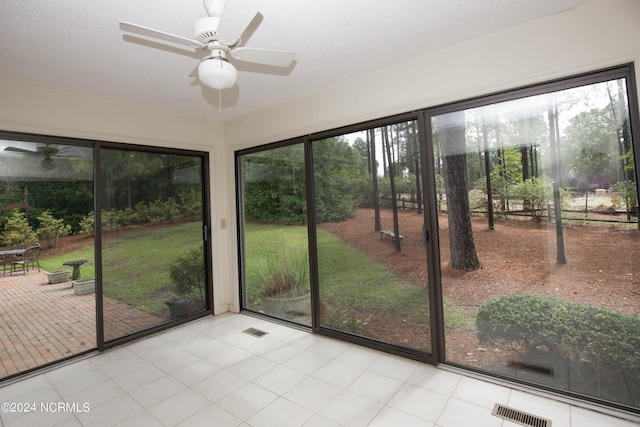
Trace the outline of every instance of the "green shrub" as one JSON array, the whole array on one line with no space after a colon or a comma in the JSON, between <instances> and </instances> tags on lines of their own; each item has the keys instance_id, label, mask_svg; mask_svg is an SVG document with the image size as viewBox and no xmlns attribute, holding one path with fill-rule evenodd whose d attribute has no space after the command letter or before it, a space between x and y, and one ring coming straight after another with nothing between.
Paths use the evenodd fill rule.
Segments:
<instances>
[{"instance_id":1,"label":"green shrub","mask_svg":"<svg viewBox=\"0 0 640 427\"><path fill-rule=\"evenodd\" d=\"M193 296L198 293L201 301L204 301L204 291L206 283L206 279L204 259L204 246L201 244L196 247L178 256L170 265L169 272L173 291L178 295L184 295Z\"/></svg>"},{"instance_id":2,"label":"green shrub","mask_svg":"<svg viewBox=\"0 0 640 427\"><path fill-rule=\"evenodd\" d=\"M90 211L85 217L83 217L79 223L79 231L80 233L89 234L94 234L95 224L95 218L94 211Z\"/></svg>"},{"instance_id":3,"label":"green shrub","mask_svg":"<svg viewBox=\"0 0 640 427\"><path fill-rule=\"evenodd\" d=\"M512 192L514 196L521 198L526 209L530 210L533 219L537 221L541 221L548 207L553 204L553 182L550 177L545 175L538 177L533 177L518 183L512 187ZM561 209L565 206L572 197L572 192L568 189L560 188Z\"/></svg>"},{"instance_id":4,"label":"green shrub","mask_svg":"<svg viewBox=\"0 0 640 427\"><path fill-rule=\"evenodd\" d=\"M55 246L58 238L71 234L71 226L67 224L64 224L64 220L54 218L49 211L45 211L39 216L37 218L40 224L37 230L37 234L41 241L42 240L49 241L53 247Z\"/></svg>"},{"instance_id":5,"label":"green shrub","mask_svg":"<svg viewBox=\"0 0 640 427\"><path fill-rule=\"evenodd\" d=\"M188 190L183 192L178 195L179 204L182 211L183 216L189 217L202 215L202 196L200 192L195 190Z\"/></svg>"},{"instance_id":6,"label":"green shrub","mask_svg":"<svg viewBox=\"0 0 640 427\"><path fill-rule=\"evenodd\" d=\"M109 210L102 211L102 226L105 231L114 231L125 228L131 228L141 226L148 224L158 224L176 221L189 217L197 216L202 214L202 205L199 199L199 193L193 190L178 195L179 203L174 198L162 199L157 199L151 202L139 202L132 208L117 209L113 208Z\"/></svg>"},{"instance_id":7,"label":"green shrub","mask_svg":"<svg viewBox=\"0 0 640 427\"><path fill-rule=\"evenodd\" d=\"M633 181L619 181L609 187L609 192L613 206L617 208L625 208L628 220L630 220L630 212L638 206L638 199L636 186Z\"/></svg>"},{"instance_id":8,"label":"green shrub","mask_svg":"<svg viewBox=\"0 0 640 427\"><path fill-rule=\"evenodd\" d=\"M550 297L522 294L506 294L493 299L479 308L476 319L479 340L483 342L500 340L515 343L529 351L536 348L547 351L555 356L578 363L588 363L607 366L629 372L640 370L640 319L622 314L616 311L584 305Z\"/></svg>"},{"instance_id":9,"label":"green shrub","mask_svg":"<svg viewBox=\"0 0 640 427\"><path fill-rule=\"evenodd\" d=\"M30 243L37 242L38 238L36 234L28 223L27 219L24 214L16 210L14 210L6 221L4 228L4 232L2 236L2 244L5 246L15 247Z\"/></svg>"}]
</instances>

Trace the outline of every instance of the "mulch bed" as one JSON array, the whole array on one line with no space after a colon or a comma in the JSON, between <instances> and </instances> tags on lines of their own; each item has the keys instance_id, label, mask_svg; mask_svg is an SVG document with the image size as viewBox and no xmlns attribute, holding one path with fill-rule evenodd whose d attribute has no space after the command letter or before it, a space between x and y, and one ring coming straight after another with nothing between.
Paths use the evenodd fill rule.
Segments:
<instances>
[{"instance_id":1,"label":"mulch bed","mask_svg":"<svg viewBox=\"0 0 640 427\"><path fill-rule=\"evenodd\" d=\"M640 265L637 261L637 255L640 251L640 233L634 225L590 224L567 223L564 227L566 265L556 263L556 249L555 224L546 222L536 223L525 217L496 221L494 231L488 228L486 218L474 217L473 221L475 245L483 268L476 271L455 270L448 266L449 255L448 226L446 215L438 217L440 228L440 248L443 295L452 306L473 314L479 306L499 295L511 293L525 293L545 295L585 304L612 309L633 316L640 316ZM399 254L388 240L380 240L378 232L374 231L374 214L372 209L359 209L351 219L338 223L325 223L320 226L387 267L408 282L420 286L428 286L426 252L422 237L423 216L414 210L399 211L399 230L404 237ZM445 334L448 360L467 365L484 367L505 358L509 348L486 348L478 342L474 331L463 328L447 328ZM424 342L424 327L378 313L361 332L373 337L394 336L394 342ZM393 230L393 217L390 209L381 212L382 229Z\"/></svg>"}]
</instances>

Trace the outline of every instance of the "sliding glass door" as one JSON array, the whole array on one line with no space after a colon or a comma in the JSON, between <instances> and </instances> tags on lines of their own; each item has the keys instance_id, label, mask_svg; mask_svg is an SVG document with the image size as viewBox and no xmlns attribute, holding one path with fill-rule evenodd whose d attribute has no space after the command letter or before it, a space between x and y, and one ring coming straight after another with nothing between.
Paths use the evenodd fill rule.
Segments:
<instances>
[{"instance_id":1,"label":"sliding glass door","mask_svg":"<svg viewBox=\"0 0 640 427\"><path fill-rule=\"evenodd\" d=\"M0 141L0 258L2 269L0 276L0 379L71 357L96 348L96 308L94 292L79 293L73 283L94 278L95 271L94 240L92 217L94 201L93 188L93 148L88 145L71 145L60 139L2 133Z\"/></svg>"},{"instance_id":2,"label":"sliding glass door","mask_svg":"<svg viewBox=\"0 0 640 427\"><path fill-rule=\"evenodd\" d=\"M198 156L117 148L103 148L100 153L101 187L101 239L104 340L108 341L142 331L169 321L206 310L208 297L204 239L206 235L203 218L203 159Z\"/></svg>"},{"instance_id":3,"label":"sliding glass door","mask_svg":"<svg viewBox=\"0 0 640 427\"><path fill-rule=\"evenodd\" d=\"M421 157L416 120L409 120L312 141L314 204L315 208L320 318L319 327L354 335L411 351L429 354L431 350L428 285L427 275Z\"/></svg>"},{"instance_id":4,"label":"sliding glass door","mask_svg":"<svg viewBox=\"0 0 640 427\"><path fill-rule=\"evenodd\" d=\"M207 153L147 147L137 147L94 141L0 132L0 299L0 380L93 350L113 341L207 312L210 307L207 207Z\"/></svg>"},{"instance_id":5,"label":"sliding glass door","mask_svg":"<svg viewBox=\"0 0 640 427\"><path fill-rule=\"evenodd\" d=\"M238 174L241 189L239 193L242 216L242 253L244 257L242 294L243 308L304 325L311 325L311 306L307 234L307 222L304 149L303 144L295 143L243 155L238 157Z\"/></svg>"},{"instance_id":6,"label":"sliding glass door","mask_svg":"<svg viewBox=\"0 0 640 427\"><path fill-rule=\"evenodd\" d=\"M467 108L451 108L430 117L434 167L440 183L437 199L443 302L456 316L444 316L446 362L634 407L640 407L640 277L636 156L631 132L627 78L614 77L580 85L580 81L565 89Z\"/></svg>"}]
</instances>

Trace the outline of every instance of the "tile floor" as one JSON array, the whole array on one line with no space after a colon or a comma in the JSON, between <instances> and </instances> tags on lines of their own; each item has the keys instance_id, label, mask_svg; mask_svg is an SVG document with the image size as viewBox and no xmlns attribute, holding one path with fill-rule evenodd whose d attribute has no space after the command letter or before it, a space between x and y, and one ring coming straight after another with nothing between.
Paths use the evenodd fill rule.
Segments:
<instances>
[{"instance_id":1,"label":"tile floor","mask_svg":"<svg viewBox=\"0 0 640 427\"><path fill-rule=\"evenodd\" d=\"M523 392L492 384L416 362L239 314L226 314L206 318L104 353L86 358L16 383L0 388L1 416L3 426L203 426L349 426L406 426L476 427L489 426L518 427L490 414L495 402L553 420L553 427L630 427L638 424ZM250 326L269 333L259 338L241 332Z\"/></svg>"}]
</instances>

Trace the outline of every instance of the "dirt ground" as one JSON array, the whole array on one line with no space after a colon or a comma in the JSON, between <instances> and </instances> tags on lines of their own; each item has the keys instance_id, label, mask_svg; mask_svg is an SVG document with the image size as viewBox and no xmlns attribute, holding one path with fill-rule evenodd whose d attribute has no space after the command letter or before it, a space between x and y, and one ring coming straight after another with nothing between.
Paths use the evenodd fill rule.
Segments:
<instances>
[{"instance_id":1,"label":"dirt ground","mask_svg":"<svg viewBox=\"0 0 640 427\"><path fill-rule=\"evenodd\" d=\"M640 251L640 233L634 225L591 223L586 224L566 223L563 232L567 264L559 265L556 261L556 232L554 223L531 221L528 217L496 221L493 231L488 228L486 218L474 217L473 222L475 243L482 266L480 270L467 272L453 269L448 266L449 257L448 226L446 214L439 217L443 296L453 306L473 314L479 306L498 295L517 292L552 296L575 302L617 310L627 315L640 316L640 266L637 255ZM393 243L379 238L379 233L375 232L373 210L359 209L353 218L343 222L322 224L321 227L385 265L405 280L418 286L428 286L426 255L421 232L424 217L413 210L399 211L399 230L403 237L400 253L396 252ZM484 347L478 343L475 332L466 328L447 328L445 340L448 360L473 366L487 366L505 349ZM376 338L387 334L398 337L404 334L406 338L396 338L394 342L420 342L425 328L385 317L383 313L377 313L370 323L359 332ZM393 230L393 219L391 209L381 212L382 229Z\"/></svg>"}]
</instances>

